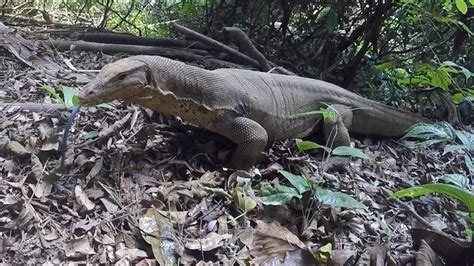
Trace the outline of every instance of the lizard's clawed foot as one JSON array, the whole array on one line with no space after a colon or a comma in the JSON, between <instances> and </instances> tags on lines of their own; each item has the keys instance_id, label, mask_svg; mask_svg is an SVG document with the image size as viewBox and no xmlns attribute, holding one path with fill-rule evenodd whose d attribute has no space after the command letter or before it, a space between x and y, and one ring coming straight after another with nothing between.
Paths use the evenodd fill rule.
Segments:
<instances>
[{"instance_id":1,"label":"lizard's clawed foot","mask_svg":"<svg viewBox=\"0 0 474 266\"><path fill-rule=\"evenodd\" d=\"M346 171L348 166L350 165L350 163L351 159L349 157L333 156L320 163L322 172L326 172L331 170L336 171Z\"/></svg>"}]
</instances>

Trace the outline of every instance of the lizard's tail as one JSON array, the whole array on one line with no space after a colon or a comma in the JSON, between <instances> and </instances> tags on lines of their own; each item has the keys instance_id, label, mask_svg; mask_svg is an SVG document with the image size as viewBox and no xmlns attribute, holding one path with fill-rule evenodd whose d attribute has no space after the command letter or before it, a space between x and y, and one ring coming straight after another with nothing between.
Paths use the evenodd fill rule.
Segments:
<instances>
[{"instance_id":1,"label":"lizard's tail","mask_svg":"<svg viewBox=\"0 0 474 266\"><path fill-rule=\"evenodd\" d=\"M367 100L367 107L362 106L353 111L353 118L351 127L352 131L360 133L365 133L385 136L390 137L399 137L403 136L408 128L417 123L430 122L429 120L419 115L403 110L399 109L376 102Z\"/></svg>"}]
</instances>

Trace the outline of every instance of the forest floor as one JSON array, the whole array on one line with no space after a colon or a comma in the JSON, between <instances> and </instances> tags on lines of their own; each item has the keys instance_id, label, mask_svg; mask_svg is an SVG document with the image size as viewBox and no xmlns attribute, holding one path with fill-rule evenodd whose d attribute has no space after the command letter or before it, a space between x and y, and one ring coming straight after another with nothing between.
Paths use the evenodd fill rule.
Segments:
<instances>
[{"instance_id":1,"label":"forest floor","mask_svg":"<svg viewBox=\"0 0 474 266\"><path fill-rule=\"evenodd\" d=\"M234 264L312 265L328 261L331 265L381 263L407 264L416 261L416 253L448 261L467 255L469 246L465 233L469 228L458 212L466 207L452 199L434 195L404 201L388 199L391 194L403 188L435 182L444 174L453 173L468 175L462 153L443 154L442 144L425 150L409 149L411 141L360 136L353 139L355 146L369 156L370 160L353 159L346 169L321 172L322 152L299 153L295 140L279 141L266 150L264 158L256 166L256 175L250 178L247 173L232 171L221 162L234 145L221 136L137 106L114 101L107 107L82 108L72 125L64 172L59 171L59 146L68 111L61 110L39 110L27 112L17 108L4 108L0 115L0 262L22 264L78 262L83 263L108 263L131 262L143 265L183 263L204 265L206 261ZM55 95L45 89L49 86L60 92L63 85L79 90L95 73L72 71L70 65L80 70L99 70L104 65L128 55L111 56L96 52L54 51L40 46L35 52L62 67L52 74L24 63L4 45L1 49L0 103L54 103ZM303 176L321 188L350 195L367 208L345 208L322 204L309 193L293 194L277 189L283 185L294 190L289 173ZM270 198L263 199L262 192L273 188L274 204L268 204ZM37 34L22 32L23 38L36 42ZM279 200L286 197L294 197L286 204ZM430 246L426 247L426 238L431 239Z\"/></svg>"}]
</instances>

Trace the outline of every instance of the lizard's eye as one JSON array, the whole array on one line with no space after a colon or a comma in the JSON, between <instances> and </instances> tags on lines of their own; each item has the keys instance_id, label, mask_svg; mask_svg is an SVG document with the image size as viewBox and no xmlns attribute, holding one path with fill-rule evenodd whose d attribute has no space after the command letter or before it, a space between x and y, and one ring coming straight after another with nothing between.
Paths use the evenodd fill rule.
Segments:
<instances>
[{"instance_id":1,"label":"lizard's eye","mask_svg":"<svg viewBox=\"0 0 474 266\"><path fill-rule=\"evenodd\" d=\"M122 74L118 76L118 80L121 81L122 81L126 78L126 74Z\"/></svg>"}]
</instances>

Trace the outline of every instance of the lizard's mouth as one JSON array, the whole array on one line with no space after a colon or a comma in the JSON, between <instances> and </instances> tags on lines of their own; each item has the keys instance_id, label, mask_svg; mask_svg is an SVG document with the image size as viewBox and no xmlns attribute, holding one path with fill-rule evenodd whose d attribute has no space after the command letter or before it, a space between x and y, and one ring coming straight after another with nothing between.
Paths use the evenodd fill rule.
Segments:
<instances>
[{"instance_id":1,"label":"lizard's mouth","mask_svg":"<svg viewBox=\"0 0 474 266\"><path fill-rule=\"evenodd\" d=\"M133 99L137 99L137 98L141 97L142 92L139 90L135 90L137 92L133 94L124 93L120 93L120 91L111 92L98 94L93 92L93 91L89 93L86 91L85 92L80 94L79 96L80 104L83 106L88 107L103 103L110 102L116 100L121 100L129 102L133 102Z\"/></svg>"},{"instance_id":2,"label":"lizard's mouth","mask_svg":"<svg viewBox=\"0 0 474 266\"><path fill-rule=\"evenodd\" d=\"M92 106L105 102L107 102L108 101L99 95L89 94L90 95L84 94L80 94L82 95L79 95L80 104L83 106Z\"/></svg>"}]
</instances>

